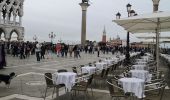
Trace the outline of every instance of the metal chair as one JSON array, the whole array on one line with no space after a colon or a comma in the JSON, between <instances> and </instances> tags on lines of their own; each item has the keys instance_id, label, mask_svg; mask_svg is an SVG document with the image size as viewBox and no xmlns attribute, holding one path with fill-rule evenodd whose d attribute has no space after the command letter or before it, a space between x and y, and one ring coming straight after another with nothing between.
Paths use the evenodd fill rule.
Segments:
<instances>
[{"instance_id":1,"label":"metal chair","mask_svg":"<svg viewBox=\"0 0 170 100\"><path fill-rule=\"evenodd\" d=\"M107 85L110 93L111 99L116 98L117 99L121 97L127 97L123 91L123 89L119 86L116 84L115 85L116 81L114 84L112 79L108 79L107 81Z\"/></svg>"},{"instance_id":2,"label":"metal chair","mask_svg":"<svg viewBox=\"0 0 170 100\"><path fill-rule=\"evenodd\" d=\"M159 100L164 100L162 99L163 97L163 96L165 88L167 85L165 81L160 81L162 82L158 82L151 84L149 84L145 86L145 92L146 98L145 96L144 100L156 100L154 99Z\"/></svg>"},{"instance_id":3,"label":"metal chair","mask_svg":"<svg viewBox=\"0 0 170 100\"><path fill-rule=\"evenodd\" d=\"M65 69L61 69L57 70L58 73L65 72L69 72Z\"/></svg>"},{"instance_id":4,"label":"metal chair","mask_svg":"<svg viewBox=\"0 0 170 100\"><path fill-rule=\"evenodd\" d=\"M77 83L72 87L72 91L75 91L75 95L76 95L76 91L83 91L87 96L87 88L90 87L91 89L92 95L93 97L93 93L91 85L93 79L93 75L89 76L89 77L87 81L84 80Z\"/></svg>"},{"instance_id":5,"label":"metal chair","mask_svg":"<svg viewBox=\"0 0 170 100\"><path fill-rule=\"evenodd\" d=\"M52 79L52 74L50 73L45 73L44 75L46 82L46 87L44 99L45 100L46 96L47 90L51 88L54 88L52 95L52 99L53 97L54 92L56 89L56 97L60 96L59 95L59 88L63 87L62 86L54 84L54 81Z\"/></svg>"}]
</instances>

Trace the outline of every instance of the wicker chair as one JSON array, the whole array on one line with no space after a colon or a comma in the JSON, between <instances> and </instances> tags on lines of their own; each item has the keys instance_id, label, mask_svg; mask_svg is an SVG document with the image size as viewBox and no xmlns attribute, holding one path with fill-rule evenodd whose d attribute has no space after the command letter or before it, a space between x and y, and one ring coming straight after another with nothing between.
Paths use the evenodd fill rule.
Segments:
<instances>
[{"instance_id":1,"label":"wicker chair","mask_svg":"<svg viewBox=\"0 0 170 100\"><path fill-rule=\"evenodd\" d=\"M165 82L166 81L160 81L162 82L158 82L151 84L149 84L145 86L145 92L146 98L145 96L144 100L163 100L162 97L163 99L164 90L167 85Z\"/></svg>"},{"instance_id":2,"label":"wicker chair","mask_svg":"<svg viewBox=\"0 0 170 100\"><path fill-rule=\"evenodd\" d=\"M59 96L59 88L63 87L62 86L54 84L52 78L52 74L50 73L46 73L44 74L46 82L46 87L44 99L45 100L46 96L47 90L51 88L54 88L52 95L52 99L53 97L53 95L56 90L56 97Z\"/></svg>"},{"instance_id":3,"label":"wicker chair","mask_svg":"<svg viewBox=\"0 0 170 100\"><path fill-rule=\"evenodd\" d=\"M103 83L105 79L104 75L105 76L106 69L102 69L102 71L98 73L96 72L94 75L94 82L97 87L98 84L101 88L103 85ZM96 85L96 83L97 83L97 84Z\"/></svg>"},{"instance_id":4,"label":"wicker chair","mask_svg":"<svg viewBox=\"0 0 170 100\"><path fill-rule=\"evenodd\" d=\"M76 91L79 91L77 92L82 91L87 95L87 88L90 87L91 89L92 95L93 97L93 93L91 85L93 79L93 75L89 76L89 77L87 81L81 81L77 83L72 87L72 91L75 91L75 95L76 95Z\"/></svg>"},{"instance_id":5,"label":"wicker chair","mask_svg":"<svg viewBox=\"0 0 170 100\"><path fill-rule=\"evenodd\" d=\"M110 93L111 99L116 98L117 99L121 97L127 97L123 91L123 89L119 86L118 86L115 81L114 83L112 79L108 79L107 81L107 85Z\"/></svg>"}]
</instances>

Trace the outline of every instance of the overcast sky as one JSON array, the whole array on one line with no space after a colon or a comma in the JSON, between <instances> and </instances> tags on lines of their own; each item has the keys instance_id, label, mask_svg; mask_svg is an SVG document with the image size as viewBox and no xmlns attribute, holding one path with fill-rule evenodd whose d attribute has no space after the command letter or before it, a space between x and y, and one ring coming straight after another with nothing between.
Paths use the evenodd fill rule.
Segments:
<instances>
[{"instance_id":1,"label":"overcast sky","mask_svg":"<svg viewBox=\"0 0 170 100\"><path fill-rule=\"evenodd\" d=\"M24 4L24 8L23 25L25 28L25 40L33 40L33 35L37 35L39 41L50 41L48 34L53 31L56 35L55 41L61 40L66 41L80 41L81 31L81 14L82 16L81 8L79 4L82 0L25 0ZM151 13L153 10L153 5L152 0L90 0L90 5L87 11L87 38L88 40L92 40L101 41L103 32L104 25L106 27L107 39L115 37L119 34L120 38L122 39L126 39L126 31L125 31L119 26L113 22L111 20L115 19L115 15L118 11L121 13L122 17L127 17L126 6L129 2L132 6L132 10L133 8L138 14ZM170 11L170 0L160 0L159 12L160 11ZM131 38L131 41L136 40L133 38Z\"/></svg>"}]
</instances>

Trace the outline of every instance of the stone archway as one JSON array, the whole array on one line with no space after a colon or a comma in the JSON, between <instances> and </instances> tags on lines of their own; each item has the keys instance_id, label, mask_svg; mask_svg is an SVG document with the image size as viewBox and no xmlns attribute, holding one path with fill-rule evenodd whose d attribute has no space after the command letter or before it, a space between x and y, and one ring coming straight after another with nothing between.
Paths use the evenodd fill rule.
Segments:
<instances>
[{"instance_id":1,"label":"stone archway","mask_svg":"<svg viewBox=\"0 0 170 100\"><path fill-rule=\"evenodd\" d=\"M17 40L22 41L24 37L24 27L22 25L22 20L24 9L23 11L23 6L24 0L0 0L0 28L3 28L4 30L5 40L8 41L11 39L11 35L14 31L18 36Z\"/></svg>"},{"instance_id":2,"label":"stone archway","mask_svg":"<svg viewBox=\"0 0 170 100\"><path fill-rule=\"evenodd\" d=\"M5 40L5 32L3 28L0 28L0 40Z\"/></svg>"},{"instance_id":3,"label":"stone archway","mask_svg":"<svg viewBox=\"0 0 170 100\"><path fill-rule=\"evenodd\" d=\"M14 41L19 40L20 34L20 33L17 29L13 29L10 33L9 40L16 40Z\"/></svg>"}]
</instances>

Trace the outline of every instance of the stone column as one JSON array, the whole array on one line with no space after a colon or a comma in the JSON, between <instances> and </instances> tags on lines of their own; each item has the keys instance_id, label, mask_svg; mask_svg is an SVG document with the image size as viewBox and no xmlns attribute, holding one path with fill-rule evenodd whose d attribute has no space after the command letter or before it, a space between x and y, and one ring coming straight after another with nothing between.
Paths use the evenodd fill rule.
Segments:
<instances>
[{"instance_id":1,"label":"stone column","mask_svg":"<svg viewBox=\"0 0 170 100\"><path fill-rule=\"evenodd\" d=\"M9 24L9 12L7 12L6 21L7 19L6 24Z\"/></svg>"},{"instance_id":2,"label":"stone column","mask_svg":"<svg viewBox=\"0 0 170 100\"><path fill-rule=\"evenodd\" d=\"M158 29L155 30L156 34L156 48L155 46L156 59L157 64L156 67L158 70L159 64L159 34L160 34L158 30ZM153 2L153 12L157 12L159 7L159 1L161 0L152 0ZM156 28L160 28L159 27L160 22L157 26L159 26ZM159 21L159 20L158 19L158 21Z\"/></svg>"},{"instance_id":3,"label":"stone column","mask_svg":"<svg viewBox=\"0 0 170 100\"><path fill-rule=\"evenodd\" d=\"M81 33L81 45L84 46L85 45L86 37L86 13L88 6L91 6L87 3L80 3L80 5L82 9L82 20Z\"/></svg>"},{"instance_id":4,"label":"stone column","mask_svg":"<svg viewBox=\"0 0 170 100\"><path fill-rule=\"evenodd\" d=\"M19 17L19 25L22 26L22 17Z\"/></svg>"},{"instance_id":5,"label":"stone column","mask_svg":"<svg viewBox=\"0 0 170 100\"><path fill-rule=\"evenodd\" d=\"M158 6L158 4L154 4L153 7L153 11L155 11L153 12L158 11L159 4Z\"/></svg>"},{"instance_id":6,"label":"stone column","mask_svg":"<svg viewBox=\"0 0 170 100\"><path fill-rule=\"evenodd\" d=\"M13 24L16 25L16 15L14 15L13 18Z\"/></svg>"},{"instance_id":7,"label":"stone column","mask_svg":"<svg viewBox=\"0 0 170 100\"><path fill-rule=\"evenodd\" d=\"M158 11L159 5L160 0L152 0L153 2L153 12L154 12Z\"/></svg>"},{"instance_id":8,"label":"stone column","mask_svg":"<svg viewBox=\"0 0 170 100\"><path fill-rule=\"evenodd\" d=\"M1 20L2 22L2 17L1 13L2 15L2 10L0 8L0 24L2 24Z\"/></svg>"}]
</instances>

